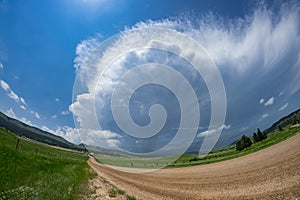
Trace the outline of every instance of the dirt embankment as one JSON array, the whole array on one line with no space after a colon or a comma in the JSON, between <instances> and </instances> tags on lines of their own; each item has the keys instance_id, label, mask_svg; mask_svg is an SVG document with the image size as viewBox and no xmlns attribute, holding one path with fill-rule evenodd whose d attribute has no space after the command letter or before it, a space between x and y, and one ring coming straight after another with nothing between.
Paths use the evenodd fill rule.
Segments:
<instances>
[{"instance_id":1,"label":"dirt embankment","mask_svg":"<svg viewBox=\"0 0 300 200\"><path fill-rule=\"evenodd\" d=\"M97 163L95 159L91 157L88 162L93 169L97 171L98 175L103 177L114 185L139 199L295 199L300 197L300 134L297 135L285 141L260 151L238 158L217 163L191 167L159 170L151 173L143 173L137 174L119 171Z\"/></svg>"}]
</instances>

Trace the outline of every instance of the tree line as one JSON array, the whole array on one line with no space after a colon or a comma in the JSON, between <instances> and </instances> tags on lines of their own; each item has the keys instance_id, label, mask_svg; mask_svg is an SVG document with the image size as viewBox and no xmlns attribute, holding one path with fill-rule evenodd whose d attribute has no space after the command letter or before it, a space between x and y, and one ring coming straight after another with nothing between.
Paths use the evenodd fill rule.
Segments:
<instances>
[{"instance_id":1,"label":"tree line","mask_svg":"<svg viewBox=\"0 0 300 200\"><path fill-rule=\"evenodd\" d=\"M250 138L245 135L243 135L241 139L236 142L236 149L237 151L241 151L246 148L251 146L254 142L255 143L259 142L267 138L267 134L263 132L262 132L258 127L257 132L258 133L254 132L252 137L253 139L253 143L252 140Z\"/></svg>"}]
</instances>

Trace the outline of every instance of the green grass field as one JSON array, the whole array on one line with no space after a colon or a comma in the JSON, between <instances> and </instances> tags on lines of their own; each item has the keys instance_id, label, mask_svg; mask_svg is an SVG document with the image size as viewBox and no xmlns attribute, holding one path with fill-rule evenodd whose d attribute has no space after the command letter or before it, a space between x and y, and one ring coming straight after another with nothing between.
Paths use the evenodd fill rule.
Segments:
<instances>
[{"instance_id":1,"label":"green grass field","mask_svg":"<svg viewBox=\"0 0 300 200\"><path fill-rule=\"evenodd\" d=\"M228 146L224 148L217 150L213 151L204 157L200 159L198 155L189 154L185 154L179 157L175 162L171 162L174 158L175 155L171 157L157 158L150 158L128 157L116 157L100 155L95 155L98 162L112 165L117 166L127 167L144 168L160 168L165 166L168 168L177 167L181 167L197 165L213 163L217 162L231 159L252 153L268 147L278 143L300 132L300 127L291 127L281 131L282 132L277 131L269 135L267 139L254 144L250 147L239 152L235 150L235 145Z\"/></svg>"},{"instance_id":2,"label":"green grass field","mask_svg":"<svg viewBox=\"0 0 300 200\"><path fill-rule=\"evenodd\" d=\"M41 144L33 143L25 139L20 139L17 150L16 145L19 138L14 135L1 128L0 131L0 199L61 199L79 199L86 192L88 192L88 179L96 175L90 171L90 169L87 163L88 156L84 154L55 149Z\"/></svg>"},{"instance_id":3,"label":"green grass field","mask_svg":"<svg viewBox=\"0 0 300 200\"><path fill-rule=\"evenodd\" d=\"M168 157L163 157L147 158L143 158L131 156L127 157L118 157L103 155L96 155L96 160L101 163L110 165L126 167L145 168L160 168L172 163L171 162L174 160L174 157L179 157L175 155Z\"/></svg>"}]
</instances>

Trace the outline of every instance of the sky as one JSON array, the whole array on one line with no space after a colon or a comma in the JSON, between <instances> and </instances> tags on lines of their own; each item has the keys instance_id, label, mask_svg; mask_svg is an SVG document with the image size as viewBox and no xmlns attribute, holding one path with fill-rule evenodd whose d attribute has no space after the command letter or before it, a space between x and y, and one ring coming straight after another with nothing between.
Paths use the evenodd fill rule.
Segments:
<instances>
[{"instance_id":1,"label":"sky","mask_svg":"<svg viewBox=\"0 0 300 200\"><path fill-rule=\"evenodd\" d=\"M250 136L258 128L265 129L277 120L300 107L300 1L226 1L218 0L180 1L156 0L150 1L128 0L121 1L113 0L56 0L42 1L0 0L0 110L11 117L63 137L71 142L78 143L82 142L109 148L120 148L125 151L142 153L155 151L169 144L175 136L178 130L189 129L195 130L186 142L174 143L173 149L189 144L190 151L198 151L206 136L221 133L215 148L229 144L245 134ZM130 113L133 121L141 127L153 123L153 128L159 133L147 139L134 137L125 133L115 119L111 108L113 92L121 76L137 66L154 62L169 66L181 73L191 86L198 100L200 115L200 121L197 126L180 128L181 102L176 93L167 87L153 83L147 86L139 87L128 101ZM196 71L188 60L179 56L184 54L188 57L194 54L184 40L179 39L171 44L167 40L172 37L161 38L158 44L153 43L154 32L148 31L144 38L135 36L141 36L139 30L146 30L150 28L155 30L166 29L178 34L182 34L201 45L205 53L216 66L220 74L226 95L226 114L222 125L210 127L211 112L214 100L210 98L210 89L204 77ZM162 70L156 71L148 66L140 69L139 76L130 80L141 81L149 75L159 78L175 90L183 81L168 82L171 72ZM102 67L109 57L116 58L108 70L103 72ZM131 50L144 43L147 49L140 49L122 54L123 49ZM191 97L186 87L179 92L182 96ZM198 107L188 110L188 115L194 115ZM151 107L158 104L164 107L164 111L159 107ZM122 127L130 129L129 122ZM147 135L146 129L137 129ZM148 113L153 110L153 119ZM129 81L127 86L134 83ZM194 102L186 101L189 105Z\"/></svg>"}]
</instances>

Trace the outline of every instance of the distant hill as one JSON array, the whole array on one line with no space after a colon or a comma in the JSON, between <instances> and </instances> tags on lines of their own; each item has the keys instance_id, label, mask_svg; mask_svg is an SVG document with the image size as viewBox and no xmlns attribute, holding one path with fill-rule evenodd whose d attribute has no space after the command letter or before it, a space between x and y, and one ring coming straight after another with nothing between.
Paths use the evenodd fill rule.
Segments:
<instances>
[{"instance_id":1,"label":"distant hill","mask_svg":"<svg viewBox=\"0 0 300 200\"><path fill-rule=\"evenodd\" d=\"M268 134L269 134L277 130L279 130L279 126L281 126L281 128L284 128L288 126L293 125L297 123L300 123L300 109L297 110L282 118L277 121L268 128L263 131L264 132ZM231 143L227 146L226 147L235 145L240 138Z\"/></svg>"},{"instance_id":2,"label":"distant hill","mask_svg":"<svg viewBox=\"0 0 300 200\"><path fill-rule=\"evenodd\" d=\"M300 123L300 109L297 110L282 118L276 122L271 126L264 131L265 132L268 134L275 131L279 129L279 126L283 127L282 128L299 123Z\"/></svg>"},{"instance_id":3,"label":"distant hill","mask_svg":"<svg viewBox=\"0 0 300 200\"><path fill-rule=\"evenodd\" d=\"M16 119L11 118L1 112L0 113L0 127L2 127L10 131L19 136L21 136L38 141L44 143L55 146L71 149L81 151L87 151L84 146L85 145L76 145L68 141L61 137L48 132L42 130L38 128L30 126Z\"/></svg>"}]
</instances>

